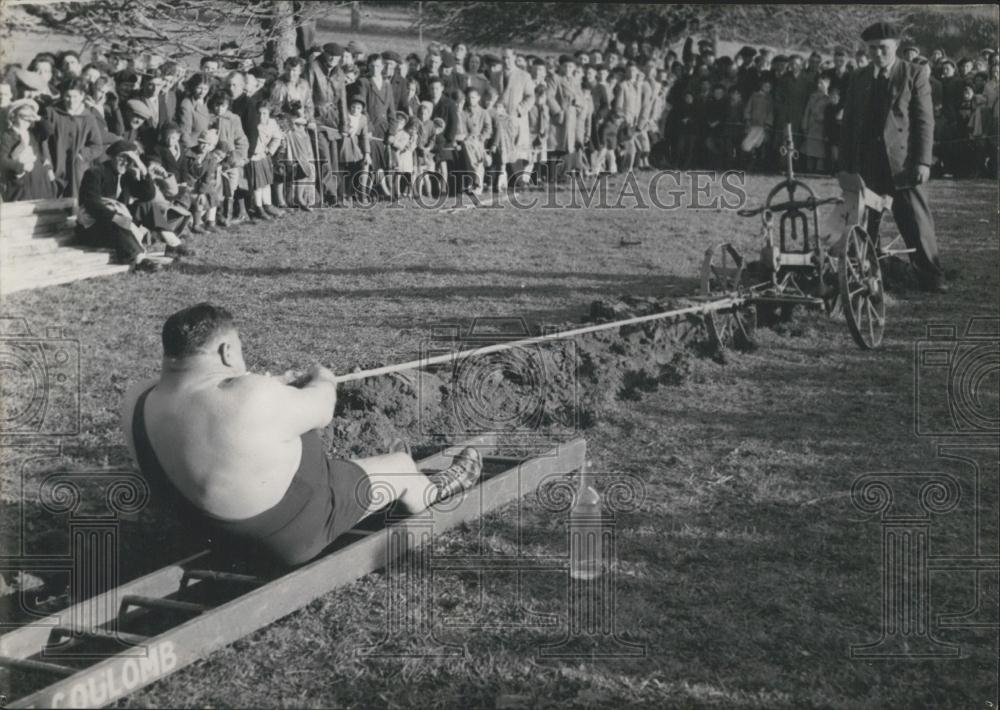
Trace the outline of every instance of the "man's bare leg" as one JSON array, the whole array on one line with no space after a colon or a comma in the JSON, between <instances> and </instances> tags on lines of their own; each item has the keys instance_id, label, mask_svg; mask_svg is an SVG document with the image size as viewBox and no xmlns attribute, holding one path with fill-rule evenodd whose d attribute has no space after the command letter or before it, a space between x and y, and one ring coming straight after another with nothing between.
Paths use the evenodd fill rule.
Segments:
<instances>
[{"instance_id":1,"label":"man's bare leg","mask_svg":"<svg viewBox=\"0 0 1000 710\"><path fill-rule=\"evenodd\" d=\"M411 515L425 509L436 500L437 494L436 488L430 478L419 471L413 458L405 453L392 453L353 460L367 473L371 487L371 501L366 501L369 515L381 509L391 501L399 501Z\"/></svg>"},{"instance_id":2,"label":"man's bare leg","mask_svg":"<svg viewBox=\"0 0 1000 710\"><path fill-rule=\"evenodd\" d=\"M399 501L411 515L422 511L434 503L471 487L479 481L482 471L482 460L476 448L467 447L454 458L450 466L443 471L428 476L420 472L411 456L404 451L354 460L367 474L371 488L371 500L364 501L369 515L381 509L392 501Z\"/></svg>"}]
</instances>

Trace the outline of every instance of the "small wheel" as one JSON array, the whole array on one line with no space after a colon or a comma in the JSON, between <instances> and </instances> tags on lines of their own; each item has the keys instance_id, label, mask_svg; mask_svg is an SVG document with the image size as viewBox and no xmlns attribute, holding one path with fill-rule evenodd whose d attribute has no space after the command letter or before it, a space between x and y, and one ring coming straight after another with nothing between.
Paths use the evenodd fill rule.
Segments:
<instances>
[{"instance_id":1,"label":"small wheel","mask_svg":"<svg viewBox=\"0 0 1000 710\"><path fill-rule=\"evenodd\" d=\"M701 292L703 296L719 298L745 296L747 292L744 280L744 271L745 261L730 244L726 243L717 248L711 247L706 251L701 274L702 279ZM748 350L753 347L756 327L756 309L752 303L745 303L739 306L704 314L704 321L710 340L717 351L721 352L729 348Z\"/></svg>"},{"instance_id":2,"label":"small wheel","mask_svg":"<svg viewBox=\"0 0 1000 710\"><path fill-rule=\"evenodd\" d=\"M884 288L877 250L865 230L859 226L853 226L847 232L839 265L839 275L841 302L849 330L856 343L863 349L873 349L879 347L883 339L885 320Z\"/></svg>"}]
</instances>

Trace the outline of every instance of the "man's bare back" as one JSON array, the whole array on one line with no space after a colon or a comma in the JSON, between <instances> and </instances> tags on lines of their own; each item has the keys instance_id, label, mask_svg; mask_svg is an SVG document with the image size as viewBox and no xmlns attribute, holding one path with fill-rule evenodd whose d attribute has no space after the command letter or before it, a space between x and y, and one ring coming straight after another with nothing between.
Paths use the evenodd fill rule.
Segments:
<instances>
[{"instance_id":1,"label":"man's bare back","mask_svg":"<svg viewBox=\"0 0 1000 710\"><path fill-rule=\"evenodd\" d=\"M141 394L153 386L144 403L144 416L148 436L159 461L175 485L189 499L212 516L228 519L249 518L277 504L286 490L298 466L302 451L300 435L309 429L298 432L276 421L278 413L290 404L291 390L305 399L313 393L294 388L274 378L250 374L235 377L167 377L142 383L127 394L123 411L123 423L132 421L136 401ZM130 450L134 451L130 425L125 427Z\"/></svg>"},{"instance_id":2,"label":"man's bare back","mask_svg":"<svg viewBox=\"0 0 1000 710\"><path fill-rule=\"evenodd\" d=\"M349 461L329 459L317 431L331 423L336 402L336 379L331 371L316 364L305 374L289 372L280 377L248 374L238 333L228 311L203 302L173 314L163 327L164 354L160 376L131 387L122 405L121 424L129 449L144 475L168 498L172 493L160 487L165 483L196 509L185 516L194 525L206 523L218 533L253 543L286 565L299 564L315 556L364 517L385 505L384 495L371 496L372 487L391 492L391 498L412 513L475 484L483 467L476 449L465 449L446 470L425 477L405 451Z\"/></svg>"}]
</instances>

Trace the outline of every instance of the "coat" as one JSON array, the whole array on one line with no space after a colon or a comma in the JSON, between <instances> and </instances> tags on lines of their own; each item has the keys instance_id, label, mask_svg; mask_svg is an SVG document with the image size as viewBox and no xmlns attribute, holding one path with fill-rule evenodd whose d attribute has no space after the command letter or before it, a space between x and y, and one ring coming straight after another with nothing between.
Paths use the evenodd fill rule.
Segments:
<instances>
[{"instance_id":1,"label":"coat","mask_svg":"<svg viewBox=\"0 0 1000 710\"><path fill-rule=\"evenodd\" d=\"M443 133L438 137L441 148L437 156L437 160L450 160L454 158L455 141L459 134L460 124L459 110L457 104L444 94L434 106L432 113L432 118L440 118L446 123Z\"/></svg>"},{"instance_id":2,"label":"coat","mask_svg":"<svg viewBox=\"0 0 1000 710\"><path fill-rule=\"evenodd\" d=\"M512 162L516 160L530 160L531 154L531 138L528 117L529 110L534 103L534 83L529 75L515 66L508 77L503 71L499 73L499 81L503 88L500 94L497 105L502 107L513 124L514 143L511 154L505 162Z\"/></svg>"},{"instance_id":3,"label":"coat","mask_svg":"<svg viewBox=\"0 0 1000 710\"><path fill-rule=\"evenodd\" d=\"M35 154L34 163L30 170L22 172L22 153L25 148L21 135L16 129L8 125L0 135L0 197L6 202L51 198L55 196L55 185L48 179L48 171L51 167L47 145L29 128L27 136L29 144L28 149Z\"/></svg>"},{"instance_id":4,"label":"coat","mask_svg":"<svg viewBox=\"0 0 1000 710\"><path fill-rule=\"evenodd\" d=\"M103 133L93 115L86 110L80 115L74 117L61 108L55 108L50 112L48 121L51 132L48 142L49 153L52 160L59 196L75 196L79 194L80 182L87 169L104 154Z\"/></svg>"},{"instance_id":5,"label":"coat","mask_svg":"<svg viewBox=\"0 0 1000 710\"><path fill-rule=\"evenodd\" d=\"M808 157L819 158L824 158L826 154L826 146L825 139L826 133L825 126L827 107L833 102L828 95L817 91L810 98L803 115L801 126L804 137L802 152Z\"/></svg>"},{"instance_id":6,"label":"coat","mask_svg":"<svg viewBox=\"0 0 1000 710\"><path fill-rule=\"evenodd\" d=\"M217 121L218 137L219 143L228 143L233 149L231 155L232 167L240 167L248 161L248 140L238 116L228 110L220 116L212 117L213 123Z\"/></svg>"},{"instance_id":7,"label":"coat","mask_svg":"<svg viewBox=\"0 0 1000 710\"><path fill-rule=\"evenodd\" d=\"M384 140L388 134L389 124L395 113L395 100L391 83L387 80L383 80L381 87L378 87L372 79L367 77L360 79L357 83L356 95L365 101L370 137Z\"/></svg>"},{"instance_id":8,"label":"coat","mask_svg":"<svg viewBox=\"0 0 1000 710\"><path fill-rule=\"evenodd\" d=\"M204 102L195 102L191 97L185 97L181 102L179 111L181 134L181 142L184 147L189 148L196 146L200 135L210 124L211 116Z\"/></svg>"},{"instance_id":9,"label":"coat","mask_svg":"<svg viewBox=\"0 0 1000 710\"><path fill-rule=\"evenodd\" d=\"M100 221L110 221L115 214L114 210L104 203L103 199L112 199L127 206L131 201L150 201L156 196L156 187L152 176L148 173L142 179L135 179L128 173L120 177L120 193L118 193L119 177L112 160L108 160L97 164L87 170L82 177L79 195L79 204L91 218ZM84 217L81 221L88 221Z\"/></svg>"},{"instance_id":10,"label":"coat","mask_svg":"<svg viewBox=\"0 0 1000 710\"><path fill-rule=\"evenodd\" d=\"M883 129L884 147L894 183L897 187L912 186L916 165L933 165L932 151L934 128L934 119L931 99L928 67L913 64L897 59L889 74L890 106ZM861 164L861 151L865 149L865 124L869 120L869 102L874 82L874 65L855 73L848 90L841 130L840 154L844 169L848 172L859 173Z\"/></svg>"}]
</instances>

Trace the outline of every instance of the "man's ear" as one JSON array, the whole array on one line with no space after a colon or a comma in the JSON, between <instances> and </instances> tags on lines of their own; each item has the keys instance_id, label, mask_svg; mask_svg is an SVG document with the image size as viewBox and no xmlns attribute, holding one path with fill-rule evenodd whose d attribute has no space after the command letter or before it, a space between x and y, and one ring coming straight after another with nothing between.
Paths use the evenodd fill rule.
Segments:
<instances>
[{"instance_id":1,"label":"man's ear","mask_svg":"<svg viewBox=\"0 0 1000 710\"><path fill-rule=\"evenodd\" d=\"M220 359L225 366L231 367L233 363L232 346L228 340L225 340L219 344L218 351Z\"/></svg>"}]
</instances>

